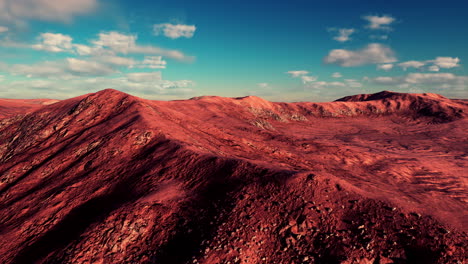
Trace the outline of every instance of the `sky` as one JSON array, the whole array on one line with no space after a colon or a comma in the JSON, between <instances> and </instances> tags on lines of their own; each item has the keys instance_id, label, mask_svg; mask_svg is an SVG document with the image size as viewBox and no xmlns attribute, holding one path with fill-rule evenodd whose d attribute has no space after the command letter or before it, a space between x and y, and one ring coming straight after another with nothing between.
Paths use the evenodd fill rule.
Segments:
<instances>
[{"instance_id":1,"label":"sky","mask_svg":"<svg viewBox=\"0 0 468 264\"><path fill-rule=\"evenodd\" d=\"M468 72L465 64L468 60L468 2L459 0L431 1L364 1L334 0L324 1L302 0L275 1L253 0L247 1L137 0L0 0L0 98L50 98L63 99L111 88L149 99L160 100L186 99L194 96L211 95L234 97L253 95L274 101L330 101L347 95L378 92L384 90L416 93L431 92L454 98L468 98Z\"/></svg>"}]
</instances>

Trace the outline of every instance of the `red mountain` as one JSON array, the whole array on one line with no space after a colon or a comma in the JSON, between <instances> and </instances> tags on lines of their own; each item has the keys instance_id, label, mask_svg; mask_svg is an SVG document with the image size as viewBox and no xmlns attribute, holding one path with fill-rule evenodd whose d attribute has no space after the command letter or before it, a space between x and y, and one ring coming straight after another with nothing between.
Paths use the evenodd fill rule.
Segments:
<instances>
[{"instance_id":1,"label":"red mountain","mask_svg":"<svg viewBox=\"0 0 468 264\"><path fill-rule=\"evenodd\" d=\"M407 94L388 92L347 97L328 103L273 103L257 97L230 98L216 97L200 97L182 101L150 101L112 90L103 91L45 105L0 100L0 263L372 263L466 263L467 254L467 127L468 102L431 94Z\"/></svg>"}]
</instances>

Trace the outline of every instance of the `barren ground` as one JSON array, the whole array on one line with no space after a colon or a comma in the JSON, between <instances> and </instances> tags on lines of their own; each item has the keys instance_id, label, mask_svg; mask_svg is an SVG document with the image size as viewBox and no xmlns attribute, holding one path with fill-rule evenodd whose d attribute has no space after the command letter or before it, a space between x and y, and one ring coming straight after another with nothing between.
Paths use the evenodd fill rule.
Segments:
<instances>
[{"instance_id":1,"label":"barren ground","mask_svg":"<svg viewBox=\"0 0 468 264\"><path fill-rule=\"evenodd\" d=\"M388 92L347 97L331 103L273 103L257 97L232 98L202 97L181 101L149 101L111 89L62 101L36 100L0 100L0 263L316 263L466 263L468 182L467 101L452 100L433 94L403 94Z\"/></svg>"}]
</instances>

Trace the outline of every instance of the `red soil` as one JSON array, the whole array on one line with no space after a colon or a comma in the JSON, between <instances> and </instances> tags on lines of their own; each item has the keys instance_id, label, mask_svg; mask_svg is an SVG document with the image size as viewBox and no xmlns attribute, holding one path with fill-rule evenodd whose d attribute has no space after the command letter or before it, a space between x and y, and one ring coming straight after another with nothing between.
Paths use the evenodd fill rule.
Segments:
<instances>
[{"instance_id":1,"label":"red soil","mask_svg":"<svg viewBox=\"0 0 468 264\"><path fill-rule=\"evenodd\" d=\"M44 106L0 102L0 148L0 263L340 263L465 263L467 256L467 169L468 162L467 121L468 103L432 94L402 94L389 92L348 97L329 103L273 103L257 97L230 98L201 97L183 101L149 101L112 90L98 92Z\"/></svg>"},{"instance_id":2,"label":"red soil","mask_svg":"<svg viewBox=\"0 0 468 264\"><path fill-rule=\"evenodd\" d=\"M12 116L22 114L33 111L38 109L45 105L47 105L58 102L58 100L42 99L0 99L0 118L3 118Z\"/></svg>"}]
</instances>

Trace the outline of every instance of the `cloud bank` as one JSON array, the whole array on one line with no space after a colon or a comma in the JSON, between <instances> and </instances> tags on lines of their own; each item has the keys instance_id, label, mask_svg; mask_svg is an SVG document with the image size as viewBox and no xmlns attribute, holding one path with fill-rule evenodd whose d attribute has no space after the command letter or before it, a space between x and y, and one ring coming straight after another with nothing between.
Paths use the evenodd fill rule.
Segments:
<instances>
[{"instance_id":1,"label":"cloud bank","mask_svg":"<svg viewBox=\"0 0 468 264\"><path fill-rule=\"evenodd\" d=\"M390 48L384 45L376 43L373 43L366 46L365 48L358 50L335 49L329 52L329 54L324 58L324 62L328 64L335 64L344 67L348 67L359 66L369 64L376 64L391 63L396 61L395 52Z\"/></svg>"}]
</instances>

